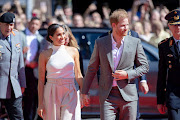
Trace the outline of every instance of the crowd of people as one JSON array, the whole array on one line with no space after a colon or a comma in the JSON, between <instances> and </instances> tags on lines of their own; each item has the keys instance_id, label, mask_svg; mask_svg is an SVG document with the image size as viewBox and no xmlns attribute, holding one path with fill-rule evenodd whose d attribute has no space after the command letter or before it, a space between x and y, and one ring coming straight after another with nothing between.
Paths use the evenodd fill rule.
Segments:
<instances>
[{"instance_id":1,"label":"crowd of people","mask_svg":"<svg viewBox=\"0 0 180 120\"><path fill-rule=\"evenodd\" d=\"M46 17L47 9L32 9L32 18L28 21L19 0L14 0L15 8L8 4L4 4L0 18L0 76L0 102L5 106L10 119L15 120L32 120L36 119L55 120L81 120L81 108L89 105L89 100L88 92L93 79L99 68L101 69L99 82L100 110L101 119L104 120L133 120L138 119L138 92L135 79L145 75L148 71L149 67L148 62L140 41L143 40L159 48L159 68L157 90L158 109L160 113L164 114L166 109L165 104L165 90L169 93L166 101L168 110L169 120L179 120L180 116L179 112L179 95L178 91L180 86L177 80L180 69L179 53L180 43L176 42L180 39L180 10L178 9L170 12L165 6L154 6L152 0L148 0L145 2L138 0L134 0L133 5L131 10L118 9L112 12L106 3L102 6L103 16L98 12L96 4L93 1L87 8L83 15L78 13L73 13L71 6L57 6L53 16ZM78 44L69 27L93 27L97 28L106 27L111 28L110 32L98 38L95 42L94 48L86 74L82 75L81 62ZM146 81L146 77L142 78L142 89L145 94L148 92L148 86ZM37 31L42 28L47 30L47 35L45 38ZM137 35L137 37L134 36L134 31ZM168 76L167 82L165 77Z\"/></svg>"},{"instance_id":2,"label":"crowd of people","mask_svg":"<svg viewBox=\"0 0 180 120\"><path fill-rule=\"evenodd\" d=\"M138 33L140 38L141 39L148 42L153 45L157 47L159 42L163 39L164 39L171 36L172 35L168 28L167 24L167 20L164 18L166 14L170 11L166 6L162 5L154 6L153 1L151 0L141 1L143 0L134 0L131 9L127 10L129 18L130 24L130 28ZM37 17L39 18L41 22L41 27L39 28L43 28L47 29L50 24L54 23L65 24L69 26L70 27L103 27L111 27L109 20L110 13L112 12L108 5L108 3L104 3L102 6L102 13L99 12L97 6L96 2L92 2L87 8L84 12L83 14L73 12L72 6L68 5L60 6L62 5L57 5L53 16L48 16L47 13L47 6L40 7L39 9L35 7L32 11L32 15L33 17ZM21 31L25 30L30 20L27 20L26 15L23 10L20 4L19 0L15 0L14 4L14 7L10 6L10 4L6 2L2 8L2 13L6 11L11 11L16 13L16 17L15 28Z\"/></svg>"}]
</instances>

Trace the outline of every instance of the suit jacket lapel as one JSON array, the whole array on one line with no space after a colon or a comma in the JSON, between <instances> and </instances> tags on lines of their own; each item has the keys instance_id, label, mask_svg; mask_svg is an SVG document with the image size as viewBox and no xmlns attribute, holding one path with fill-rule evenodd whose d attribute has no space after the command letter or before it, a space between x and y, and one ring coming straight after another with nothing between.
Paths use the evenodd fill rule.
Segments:
<instances>
[{"instance_id":1,"label":"suit jacket lapel","mask_svg":"<svg viewBox=\"0 0 180 120\"><path fill-rule=\"evenodd\" d=\"M120 68L121 64L123 64L123 60L124 62L126 60L125 53L128 53L129 50L131 45L130 39L128 39L128 36L125 36L124 41L123 51L122 52L118 65L116 69Z\"/></svg>"},{"instance_id":2,"label":"suit jacket lapel","mask_svg":"<svg viewBox=\"0 0 180 120\"><path fill-rule=\"evenodd\" d=\"M15 39L13 34L11 34L10 38L11 36L11 45L12 53L14 53L16 49L15 48Z\"/></svg>"},{"instance_id":3,"label":"suit jacket lapel","mask_svg":"<svg viewBox=\"0 0 180 120\"><path fill-rule=\"evenodd\" d=\"M7 40L5 39L3 40L2 36L3 36L1 32L0 33L2 43L6 46L9 51L11 51L11 48Z\"/></svg>"},{"instance_id":4,"label":"suit jacket lapel","mask_svg":"<svg viewBox=\"0 0 180 120\"><path fill-rule=\"evenodd\" d=\"M107 56L110 66L113 72L114 70L114 64L112 50L112 42L111 35L110 35L109 34L108 39L106 39L105 43L104 41L104 47L106 48L107 52Z\"/></svg>"},{"instance_id":5,"label":"suit jacket lapel","mask_svg":"<svg viewBox=\"0 0 180 120\"><path fill-rule=\"evenodd\" d=\"M5 45L10 52L11 50L11 48L7 40L5 39L6 40L2 40L3 44L5 44Z\"/></svg>"}]
</instances>

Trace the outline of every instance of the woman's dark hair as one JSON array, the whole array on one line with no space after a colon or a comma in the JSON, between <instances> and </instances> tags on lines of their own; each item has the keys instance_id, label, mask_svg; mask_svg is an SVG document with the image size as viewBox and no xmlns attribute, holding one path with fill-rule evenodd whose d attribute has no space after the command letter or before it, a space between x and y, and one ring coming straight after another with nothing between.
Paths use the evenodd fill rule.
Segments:
<instances>
[{"instance_id":1,"label":"woman's dark hair","mask_svg":"<svg viewBox=\"0 0 180 120\"><path fill-rule=\"evenodd\" d=\"M46 40L50 42L50 43L54 42L49 38L49 36L53 36L57 29L57 28L62 27L64 30L64 26L63 25L55 24L51 24L48 28L47 33Z\"/></svg>"}]
</instances>

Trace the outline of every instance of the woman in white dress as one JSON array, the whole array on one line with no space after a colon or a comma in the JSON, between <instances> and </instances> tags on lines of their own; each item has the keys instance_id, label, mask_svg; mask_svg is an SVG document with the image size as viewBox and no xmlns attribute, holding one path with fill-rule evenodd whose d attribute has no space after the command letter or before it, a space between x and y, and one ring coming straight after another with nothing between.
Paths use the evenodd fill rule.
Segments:
<instances>
[{"instance_id":1,"label":"woman in white dress","mask_svg":"<svg viewBox=\"0 0 180 120\"><path fill-rule=\"evenodd\" d=\"M81 90L82 87L83 77L81 73L79 61L79 53L77 48L64 45L66 36L65 33L63 26L58 24L53 24L48 27L48 31L47 40L53 44L51 48L42 52L41 53L39 57L39 70L38 91L39 102L38 111L38 115L42 117L45 120L77 120L75 116L75 111L79 97L78 99L76 89L75 87L74 80L75 78L76 80L79 85ZM45 82L45 78L46 76L47 80L46 85ZM46 70L47 71L47 75L45 76L45 75Z\"/></svg>"}]
</instances>

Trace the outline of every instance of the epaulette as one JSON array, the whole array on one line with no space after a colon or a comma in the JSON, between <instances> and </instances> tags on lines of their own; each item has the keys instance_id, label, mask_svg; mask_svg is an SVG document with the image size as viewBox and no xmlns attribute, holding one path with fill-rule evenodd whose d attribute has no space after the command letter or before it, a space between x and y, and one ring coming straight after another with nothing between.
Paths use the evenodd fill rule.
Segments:
<instances>
[{"instance_id":1,"label":"epaulette","mask_svg":"<svg viewBox=\"0 0 180 120\"><path fill-rule=\"evenodd\" d=\"M18 31L20 30L14 29L13 29L12 33L15 37L15 33L13 31L19 32Z\"/></svg>"},{"instance_id":2,"label":"epaulette","mask_svg":"<svg viewBox=\"0 0 180 120\"><path fill-rule=\"evenodd\" d=\"M13 31L19 31L17 29L13 29Z\"/></svg>"},{"instance_id":3,"label":"epaulette","mask_svg":"<svg viewBox=\"0 0 180 120\"><path fill-rule=\"evenodd\" d=\"M11 33L15 36L14 30L15 31L17 32L18 30L17 29L13 29L13 31Z\"/></svg>"},{"instance_id":4,"label":"epaulette","mask_svg":"<svg viewBox=\"0 0 180 120\"><path fill-rule=\"evenodd\" d=\"M157 45L160 45L168 40L170 38L167 38L165 39L158 43L160 44Z\"/></svg>"},{"instance_id":5,"label":"epaulette","mask_svg":"<svg viewBox=\"0 0 180 120\"><path fill-rule=\"evenodd\" d=\"M171 39L169 42L169 46L172 46L173 45L173 41L175 40Z\"/></svg>"}]
</instances>

